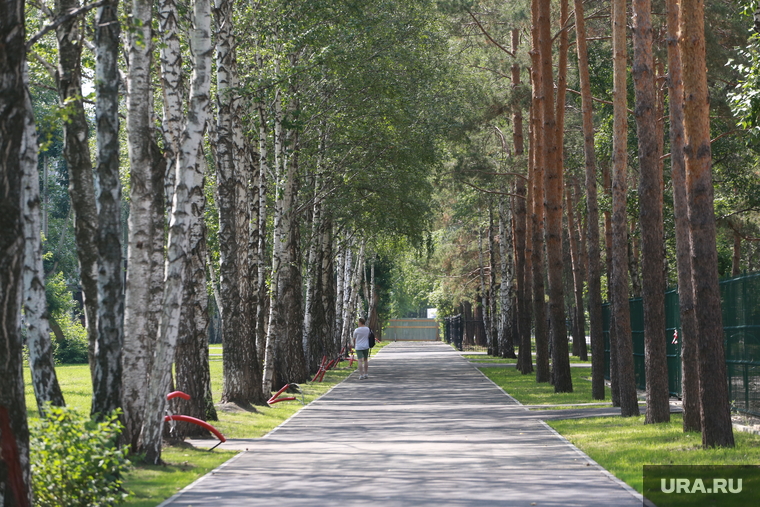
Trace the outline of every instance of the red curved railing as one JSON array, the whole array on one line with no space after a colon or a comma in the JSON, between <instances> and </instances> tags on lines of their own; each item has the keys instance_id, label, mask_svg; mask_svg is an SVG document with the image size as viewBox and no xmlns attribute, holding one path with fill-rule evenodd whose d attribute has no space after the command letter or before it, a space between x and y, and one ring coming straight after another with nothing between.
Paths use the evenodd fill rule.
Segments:
<instances>
[{"instance_id":1,"label":"red curved railing","mask_svg":"<svg viewBox=\"0 0 760 507\"><path fill-rule=\"evenodd\" d=\"M283 401L289 401L296 400L296 397L289 397L279 398L277 397L291 386L296 384L287 384L283 387L266 402L270 405Z\"/></svg>"},{"instance_id":2,"label":"red curved railing","mask_svg":"<svg viewBox=\"0 0 760 507\"><path fill-rule=\"evenodd\" d=\"M219 439L219 443L208 450L211 451L226 440L222 433L210 424L200 419L190 416L178 414L172 414L170 413L164 416L164 422L176 421L180 421L194 424L208 430L212 433ZM166 395L167 401L178 397L186 400L190 400L191 396L181 391L174 391Z\"/></svg>"},{"instance_id":3,"label":"red curved railing","mask_svg":"<svg viewBox=\"0 0 760 507\"><path fill-rule=\"evenodd\" d=\"M206 429L213 433L220 441L220 443L226 441L226 439L216 428L204 421L191 416L184 415L178 414L172 415L166 415L164 419L167 422L172 421L181 421L191 423L197 425Z\"/></svg>"}]
</instances>

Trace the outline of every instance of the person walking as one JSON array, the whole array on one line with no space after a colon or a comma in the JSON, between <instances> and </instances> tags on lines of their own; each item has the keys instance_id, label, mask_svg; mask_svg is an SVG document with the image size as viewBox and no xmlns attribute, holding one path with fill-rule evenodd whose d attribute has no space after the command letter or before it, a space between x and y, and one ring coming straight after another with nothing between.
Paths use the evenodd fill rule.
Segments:
<instances>
[{"instance_id":1,"label":"person walking","mask_svg":"<svg viewBox=\"0 0 760 507\"><path fill-rule=\"evenodd\" d=\"M369 339L370 329L365 324L365 318L358 318L359 326L353 331L354 349L355 349L358 362L359 380L368 378L368 360L370 349Z\"/></svg>"}]
</instances>

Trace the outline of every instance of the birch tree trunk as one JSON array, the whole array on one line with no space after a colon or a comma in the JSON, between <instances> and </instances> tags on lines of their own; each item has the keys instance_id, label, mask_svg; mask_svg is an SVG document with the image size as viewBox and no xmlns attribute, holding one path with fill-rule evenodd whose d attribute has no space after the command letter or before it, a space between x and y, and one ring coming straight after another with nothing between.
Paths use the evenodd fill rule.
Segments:
<instances>
[{"instance_id":1,"label":"birch tree trunk","mask_svg":"<svg viewBox=\"0 0 760 507\"><path fill-rule=\"evenodd\" d=\"M691 241L692 277L697 325L701 409L702 442L705 447L734 447L734 442L726 377L726 370L717 263L716 239L711 162L710 129L704 30L704 4L702 0L681 0L679 45L681 56L684 92L685 174Z\"/></svg>"},{"instance_id":2,"label":"birch tree trunk","mask_svg":"<svg viewBox=\"0 0 760 507\"><path fill-rule=\"evenodd\" d=\"M518 362L518 368L524 375L533 372L533 363L531 347L531 311L530 282L530 270L528 265L529 257L527 250L527 245L529 238L526 230L528 217L527 212L527 204L528 198L525 183L522 179L518 178L515 185L516 196L514 200L515 212L515 263L517 283L517 304L519 345Z\"/></svg>"},{"instance_id":3,"label":"birch tree trunk","mask_svg":"<svg viewBox=\"0 0 760 507\"><path fill-rule=\"evenodd\" d=\"M651 0L633 0L632 30L634 54L633 76L636 95L635 115L637 126L640 175L639 184L639 209L642 243L643 300L645 335L646 399L646 423L666 422L670 420L670 413L666 345L664 334L665 325L664 274L664 249L662 176L657 128L654 57L652 51Z\"/></svg>"},{"instance_id":4,"label":"birch tree trunk","mask_svg":"<svg viewBox=\"0 0 760 507\"><path fill-rule=\"evenodd\" d=\"M25 93L25 105L27 112L20 163L23 171L22 188L24 239L24 252L23 283L25 324L27 328L27 345L29 352L29 364L32 376L32 382L39 413L44 414L44 404L49 403L56 406L65 406L64 398L57 379L50 335L42 258L41 225L37 137L30 97ZM24 81L27 88L28 77L25 69Z\"/></svg>"},{"instance_id":5,"label":"birch tree trunk","mask_svg":"<svg viewBox=\"0 0 760 507\"><path fill-rule=\"evenodd\" d=\"M211 18L209 0L195 0L193 4L193 27L190 44L194 59L194 66L188 111L187 125L183 131L176 171L176 185L169 230L163 301L158 340L148 383L148 395L141 439L147 462L157 464L161 461L161 447L166 401L165 397L170 384L171 370L178 333L184 278L188 253L188 230L192 221L193 211L190 206L197 195L202 193L204 175L198 157L207 120L209 116L209 95L211 75Z\"/></svg>"},{"instance_id":6,"label":"birch tree trunk","mask_svg":"<svg viewBox=\"0 0 760 507\"><path fill-rule=\"evenodd\" d=\"M163 178L158 186L153 170L153 135L151 103L152 2L144 0L132 0L132 16L136 24L129 36L128 113L127 122L130 169L130 197L128 265L125 307L125 330L123 360L123 398L125 427L123 437L130 445L133 451L138 450L147 398L145 387L151 367L158 328L155 311L157 306L153 280L156 274L157 233L163 241L163 217L155 214L154 199L156 193L164 194Z\"/></svg>"},{"instance_id":7,"label":"birch tree trunk","mask_svg":"<svg viewBox=\"0 0 760 507\"><path fill-rule=\"evenodd\" d=\"M613 286L613 260L612 247L613 243L612 220L612 216L611 211L605 209L604 213L606 266L607 274L607 289L610 300L610 326L609 330L610 352L610 380L611 400L614 407L620 407L620 395L618 375L617 336L615 321L615 309L613 299L614 295ZM608 199L612 200L612 182L609 167L603 166L602 170L603 174L603 183Z\"/></svg>"},{"instance_id":8,"label":"birch tree trunk","mask_svg":"<svg viewBox=\"0 0 760 507\"><path fill-rule=\"evenodd\" d=\"M548 23L548 19L539 19L539 7L544 0L532 0L532 29L533 43L532 58L533 114L532 121L533 155L532 236L532 249L533 307L535 319L536 353L536 382L550 382L548 339L548 330L546 314L544 279L544 179L546 156L544 145L543 127L538 127L539 122L543 122L546 99L543 79L551 79L551 76L543 76L543 71L539 27L540 22Z\"/></svg>"},{"instance_id":9,"label":"birch tree trunk","mask_svg":"<svg viewBox=\"0 0 760 507\"><path fill-rule=\"evenodd\" d=\"M22 340L20 325L23 290L24 243L23 194L23 173L21 158L26 149L24 145L29 137L24 131L32 126L32 112L27 109L26 88L23 80L26 63L24 1L4 0L0 4L0 38L3 42L4 57L0 59L0 228L3 232L0 236L0 316L0 348L4 351L0 358L0 433L3 439L3 455L10 455L13 449L16 456L5 458L0 470L0 505L32 506L29 438L24 391Z\"/></svg>"},{"instance_id":10,"label":"birch tree trunk","mask_svg":"<svg viewBox=\"0 0 760 507\"><path fill-rule=\"evenodd\" d=\"M114 0L99 7L96 16L95 42L96 48L96 106L95 110L97 145L96 192L99 228L97 238L97 252L99 261L98 282L98 334L93 377L93 392L91 413L104 416L122 406L122 360L124 337L125 303L122 252L121 196L119 132L119 87L121 83L118 67L118 58L120 47L120 27L118 19L118 1Z\"/></svg>"},{"instance_id":11,"label":"birch tree trunk","mask_svg":"<svg viewBox=\"0 0 760 507\"><path fill-rule=\"evenodd\" d=\"M267 297L266 276L266 246L267 204L268 155L267 142L268 138L267 127L267 118L263 104L260 100L257 105L259 116L259 166L257 183L258 195L258 213L257 217L258 243L257 249L258 255L256 268L257 272L257 286L258 294L256 312L256 345L257 355L259 359L266 346Z\"/></svg>"},{"instance_id":12,"label":"birch tree trunk","mask_svg":"<svg viewBox=\"0 0 760 507\"><path fill-rule=\"evenodd\" d=\"M164 141L164 156L166 160L167 168L164 184L164 197L166 205L170 207L172 201L175 182L175 170L183 124L182 112L183 108L182 65L182 56L179 35L177 4L175 0L159 0L157 5L161 42L160 54L161 68L161 79L163 94L163 112L162 125Z\"/></svg>"},{"instance_id":13,"label":"birch tree trunk","mask_svg":"<svg viewBox=\"0 0 760 507\"><path fill-rule=\"evenodd\" d=\"M492 200L489 204L489 224L488 231L489 265L489 276L488 299L489 304L488 311L488 319L490 327L490 332L494 356L500 356L502 353L502 345L500 342L498 327L499 327L499 320L497 320L497 304L498 300L496 290L496 253L497 249L494 231L495 225Z\"/></svg>"},{"instance_id":14,"label":"birch tree trunk","mask_svg":"<svg viewBox=\"0 0 760 507\"><path fill-rule=\"evenodd\" d=\"M59 63L56 74L60 104L66 106L68 121L63 123L64 154L69 174L69 192L75 215L75 234L82 287L84 312L89 344L88 350L91 374L94 370L94 351L98 334L97 325L98 273L98 252L95 243L98 227L98 220L94 186L92 164L88 142L89 130L82 102L81 68L82 37L79 28L82 19L75 18L56 27L58 46ZM79 7L79 0L56 0L56 11L59 15Z\"/></svg>"},{"instance_id":15,"label":"birch tree trunk","mask_svg":"<svg viewBox=\"0 0 760 507\"><path fill-rule=\"evenodd\" d=\"M639 410L635 384L628 290L628 267L626 261L628 257L628 237L626 203L627 197L627 149L626 48L626 0L613 0L613 37L614 97L613 176L613 212L612 221L613 243L612 247L613 277L613 303L617 343L618 378L620 395L621 415L625 417L639 415Z\"/></svg>"},{"instance_id":16,"label":"birch tree trunk","mask_svg":"<svg viewBox=\"0 0 760 507\"><path fill-rule=\"evenodd\" d=\"M596 160L594 143L593 104L591 93L583 0L574 0L576 32L576 46L578 58L578 72L580 84L584 147L588 250L588 281L590 334L592 354L592 398L597 399L604 399L604 342L602 330L601 295L601 280L599 214L596 177Z\"/></svg>"},{"instance_id":17,"label":"birch tree trunk","mask_svg":"<svg viewBox=\"0 0 760 507\"><path fill-rule=\"evenodd\" d=\"M514 266L512 232L512 208L507 206L506 199L503 195L499 202L499 239L501 273L500 296L501 309L499 327L499 348L502 357L515 358L514 343L513 317L515 310L513 306L514 292Z\"/></svg>"},{"instance_id":18,"label":"birch tree trunk","mask_svg":"<svg viewBox=\"0 0 760 507\"><path fill-rule=\"evenodd\" d=\"M209 396L211 391L208 350L208 297L206 281L206 233L204 219L205 197L202 186L195 189L189 195L189 208L192 213L188 218L188 245L184 287L178 337L175 354L176 388L192 396L189 400L174 398L173 412L192 416L202 420L217 420L216 412L213 401ZM209 432L191 423L176 422L176 436L180 438L205 435ZM198 159L199 166L198 173L203 174L208 173L202 151Z\"/></svg>"},{"instance_id":19,"label":"birch tree trunk","mask_svg":"<svg viewBox=\"0 0 760 507\"><path fill-rule=\"evenodd\" d=\"M239 122L242 115L242 105L237 89L239 85L235 49L236 41L233 31L233 4L228 0L215 0L214 11L216 30L217 107L218 111L216 135L217 203L219 211L220 278L221 307L223 320L224 364L224 386L221 401L243 404L254 403L264 403L268 397L261 389L261 380L254 338L255 328L251 274L247 249L250 236L249 223L248 183L250 176L250 166Z\"/></svg>"},{"instance_id":20,"label":"birch tree trunk","mask_svg":"<svg viewBox=\"0 0 760 507\"><path fill-rule=\"evenodd\" d=\"M684 149L684 132L683 87L680 52L678 45L679 15L679 4L677 0L667 0L668 89L669 99L671 161L671 175L673 188L678 286L681 329L679 337L681 341L683 431L701 431L698 364L697 357L698 328L694 304L694 295L691 274L691 243L688 216L688 204L686 192Z\"/></svg>"},{"instance_id":21,"label":"birch tree trunk","mask_svg":"<svg viewBox=\"0 0 760 507\"><path fill-rule=\"evenodd\" d=\"M493 355L494 350L493 345L493 337L491 333L491 325L489 315L490 308L488 295L489 291L486 286L486 280L483 255L483 231L481 227L478 232L478 260L479 284L480 301L482 322L487 346L487 351L488 355Z\"/></svg>"}]
</instances>

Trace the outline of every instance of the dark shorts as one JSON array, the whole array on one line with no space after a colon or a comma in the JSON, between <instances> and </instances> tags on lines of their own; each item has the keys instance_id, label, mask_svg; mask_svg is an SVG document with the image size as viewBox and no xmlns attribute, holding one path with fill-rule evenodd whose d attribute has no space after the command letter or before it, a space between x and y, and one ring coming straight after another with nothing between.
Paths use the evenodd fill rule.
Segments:
<instances>
[{"instance_id":1,"label":"dark shorts","mask_svg":"<svg viewBox=\"0 0 760 507\"><path fill-rule=\"evenodd\" d=\"M368 359L369 355L369 349L365 349L361 350L356 350L357 359Z\"/></svg>"}]
</instances>

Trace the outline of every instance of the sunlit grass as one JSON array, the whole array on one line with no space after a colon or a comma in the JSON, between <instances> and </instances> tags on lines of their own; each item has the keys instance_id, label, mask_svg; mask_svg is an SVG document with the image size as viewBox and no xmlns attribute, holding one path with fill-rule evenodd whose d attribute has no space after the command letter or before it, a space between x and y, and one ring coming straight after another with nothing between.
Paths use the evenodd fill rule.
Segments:
<instances>
[{"instance_id":1,"label":"sunlit grass","mask_svg":"<svg viewBox=\"0 0 760 507\"><path fill-rule=\"evenodd\" d=\"M573 383L573 393L555 393L553 386L548 383L536 383L535 378L535 373L524 375L515 368L489 367L481 367L480 370L490 379L522 404L529 405L555 405L581 403L594 403L606 400L593 400L592 395L590 377L592 368L571 368L571 375ZM605 386L605 399L609 401L609 390Z\"/></svg>"},{"instance_id":2,"label":"sunlit grass","mask_svg":"<svg viewBox=\"0 0 760 507\"><path fill-rule=\"evenodd\" d=\"M682 415L672 414L670 423L644 424L644 416L626 418L616 417L592 418L550 421L552 427L606 469L641 493L643 465L760 465L760 436L741 432L734 432L736 448L702 449L700 433L684 433L682 429Z\"/></svg>"}]
</instances>

